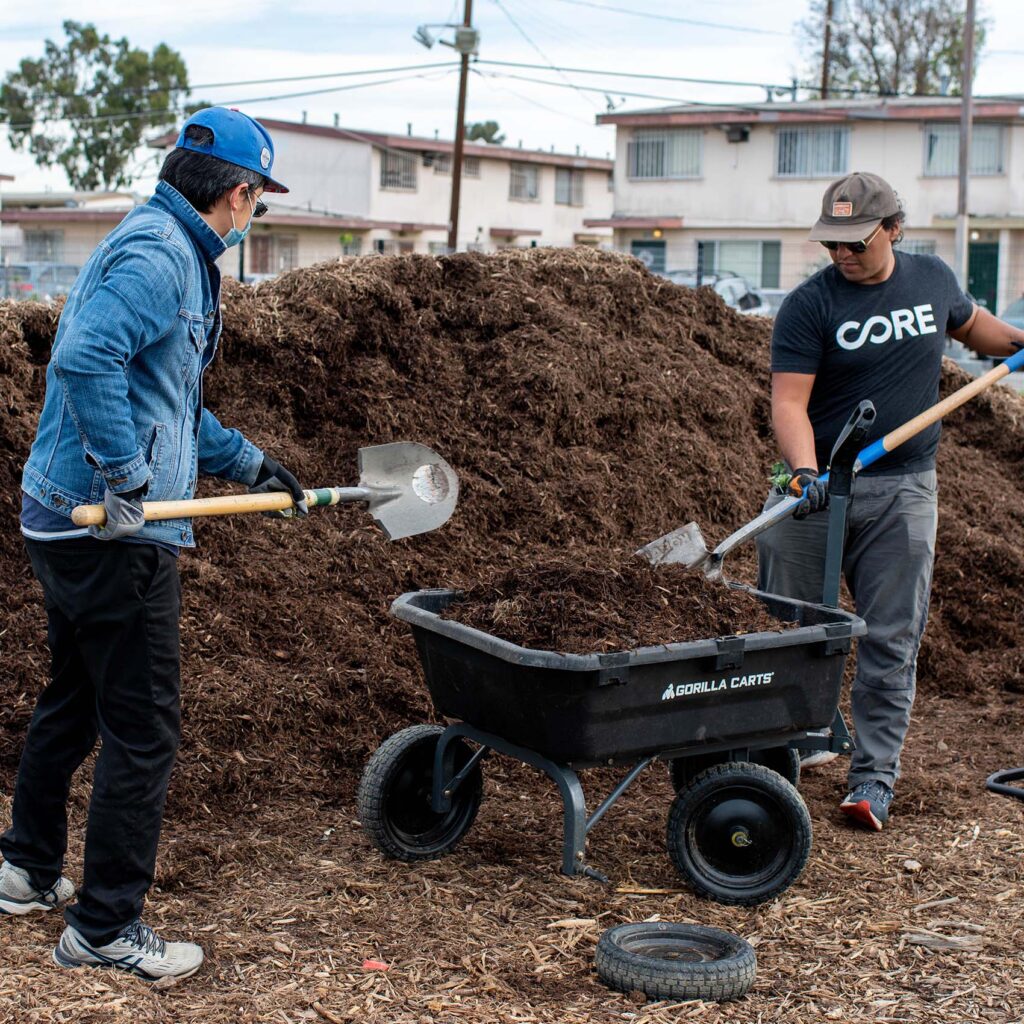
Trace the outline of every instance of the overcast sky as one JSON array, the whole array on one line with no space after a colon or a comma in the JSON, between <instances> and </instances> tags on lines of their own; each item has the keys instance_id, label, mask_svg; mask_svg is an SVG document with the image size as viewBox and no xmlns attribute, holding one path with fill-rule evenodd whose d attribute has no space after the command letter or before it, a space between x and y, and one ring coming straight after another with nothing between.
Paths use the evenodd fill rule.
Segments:
<instances>
[{"instance_id":1,"label":"overcast sky","mask_svg":"<svg viewBox=\"0 0 1024 1024\"><path fill-rule=\"evenodd\" d=\"M148 50L163 41L183 54L197 98L238 106L253 115L331 124L336 113L343 127L405 132L410 121L415 134L452 137L458 74L444 67L393 83L299 97L269 99L286 93L353 85L344 79L245 86L216 85L244 80L333 73L452 61L453 51L439 45L428 51L411 38L417 24L461 20L462 0L389 0L388 4L342 0L219 0L181 0L132 4L119 0L50 0L45 4L4 4L0 19L0 74L15 69L21 58L42 56L44 39L63 40L63 19L91 22L102 31ZM472 20L481 33L481 58L586 69L780 84L807 76L793 26L807 11L807 0L716 0L715 4L655 0L475 0ZM613 149L614 128L595 126L594 117L612 102L624 109L656 106L674 101L762 101L765 89L607 78L579 73L484 67L470 77L467 121L497 119L509 143L603 156ZM977 93L1024 93L1024 23L1019 0L984 0L980 12L993 23L975 83ZM4 130L0 134L0 172L17 176L6 190L67 189L63 173L37 169L29 155L11 150ZM148 166L135 187L142 191L151 189L153 168ZM721 27L666 21L665 17L718 23ZM547 79L557 86L527 82L508 75ZM663 99L622 96L628 92L652 94ZM659 20L624 11L663 15ZM377 74L382 80L410 73ZM599 87L602 92L584 92L582 86Z\"/></svg>"}]
</instances>

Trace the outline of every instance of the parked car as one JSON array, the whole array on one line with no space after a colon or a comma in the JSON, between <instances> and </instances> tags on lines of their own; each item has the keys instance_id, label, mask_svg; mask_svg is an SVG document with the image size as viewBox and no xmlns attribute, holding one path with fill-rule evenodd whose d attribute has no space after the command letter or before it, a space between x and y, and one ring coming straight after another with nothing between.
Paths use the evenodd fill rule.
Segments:
<instances>
[{"instance_id":1,"label":"parked car","mask_svg":"<svg viewBox=\"0 0 1024 1024\"><path fill-rule=\"evenodd\" d=\"M71 264L48 262L23 262L0 266L0 297L6 298L45 301L51 300L68 293L76 280L81 267Z\"/></svg>"},{"instance_id":2,"label":"parked car","mask_svg":"<svg viewBox=\"0 0 1024 1024\"><path fill-rule=\"evenodd\" d=\"M1019 329L1024 330L1024 295L1005 308L1000 315L1000 319Z\"/></svg>"},{"instance_id":3,"label":"parked car","mask_svg":"<svg viewBox=\"0 0 1024 1024\"><path fill-rule=\"evenodd\" d=\"M771 315L771 308L759 292L752 289L746 280L737 274L727 271L701 274L700 286L712 287L728 306L745 315ZM693 270L678 269L665 271L660 275L677 284L692 288L697 287L697 273Z\"/></svg>"}]
</instances>

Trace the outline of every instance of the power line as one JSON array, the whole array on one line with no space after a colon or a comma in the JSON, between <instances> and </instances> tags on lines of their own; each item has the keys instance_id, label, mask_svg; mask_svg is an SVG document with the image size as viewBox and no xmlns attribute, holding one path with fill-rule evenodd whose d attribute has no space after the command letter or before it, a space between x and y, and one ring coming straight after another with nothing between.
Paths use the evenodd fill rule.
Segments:
<instances>
[{"instance_id":1,"label":"power line","mask_svg":"<svg viewBox=\"0 0 1024 1024\"><path fill-rule=\"evenodd\" d=\"M537 52L546 63L549 69L556 72L571 87L576 88L574 84L570 81L562 71L555 67L551 60L526 32L514 17L501 0L492 0L498 7L502 11L513 26L533 49ZM584 94L582 90L577 89L581 96L591 103L592 98Z\"/></svg>"},{"instance_id":2,"label":"power line","mask_svg":"<svg viewBox=\"0 0 1024 1024\"><path fill-rule=\"evenodd\" d=\"M591 8L612 13L619 13L639 17L694 26L761 35L782 36L789 37L790 33L767 29L705 21L663 14L647 11L641 11L595 3L590 0L557 0L559 2Z\"/></svg>"},{"instance_id":3,"label":"power line","mask_svg":"<svg viewBox=\"0 0 1024 1024\"><path fill-rule=\"evenodd\" d=\"M525 102L551 113L568 118L589 127L593 126L593 122L570 112L549 106L535 99L503 85L500 85L493 80L494 76L479 71L475 68L470 69L483 80L488 87L493 90L499 90L515 97L521 101Z\"/></svg>"}]
</instances>

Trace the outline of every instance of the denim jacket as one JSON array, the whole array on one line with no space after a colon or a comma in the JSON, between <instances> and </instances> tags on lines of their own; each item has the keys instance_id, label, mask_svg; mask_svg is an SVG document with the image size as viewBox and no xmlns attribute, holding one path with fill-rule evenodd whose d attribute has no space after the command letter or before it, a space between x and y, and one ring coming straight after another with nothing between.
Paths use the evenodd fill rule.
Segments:
<instances>
[{"instance_id":1,"label":"denim jacket","mask_svg":"<svg viewBox=\"0 0 1024 1024\"><path fill-rule=\"evenodd\" d=\"M237 431L224 428L202 402L202 375L215 353L220 331L220 272L213 262L226 250L222 240L175 189L160 181L150 202L131 211L99 245L79 274L62 313L47 368L45 398L37 432L22 478L22 490L52 510L70 516L73 506L101 502L105 488L119 494L148 484L145 501L192 498L199 472L247 484L255 482L263 453ZM149 522L138 536L174 545L194 546L190 519Z\"/></svg>"}]
</instances>

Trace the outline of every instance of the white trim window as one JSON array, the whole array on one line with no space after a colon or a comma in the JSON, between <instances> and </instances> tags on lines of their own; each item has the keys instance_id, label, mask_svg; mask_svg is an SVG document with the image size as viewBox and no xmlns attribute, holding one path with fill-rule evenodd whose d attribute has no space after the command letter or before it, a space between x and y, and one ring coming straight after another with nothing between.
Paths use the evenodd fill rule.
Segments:
<instances>
[{"instance_id":1,"label":"white trim window","mask_svg":"<svg viewBox=\"0 0 1024 1024\"><path fill-rule=\"evenodd\" d=\"M584 206L584 175L582 170L558 167L555 171L555 204L579 207Z\"/></svg>"},{"instance_id":2,"label":"white trim window","mask_svg":"<svg viewBox=\"0 0 1024 1024\"><path fill-rule=\"evenodd\" d=\"M924 142L923 175L930 177L949 177L958 175L959 159L959 125L955 123L929 123L924 126ZM972 127L970 159L970 174L980 176L991 176L1004 174L1004 125L996 123L975 123Z\"/></svg>"},{"instance_id":3,"label":"white trim window","mask_svg":"<svg viewBox=\"0 0 1024 1024\"><path fill-rule=\"evenodd\" d=\"M416 191L417 187L417 159L415 154L391 150L381 150L380 159L380 188L391 190Z\"/></svg>"},{"instance_id":4,"label":"white trim window","mask_svg":"<svg viewBox=\"0 0 1024 1024\"><path fill-rule=\"evenodd\" d=\"M527 201L539 201L539 169L537 165L522 163L511 163L510 168L510 181L509 198L514 200Z\"/></svg>"},{"instance_id":5,"label":"white trim window","mask_svg":"<svg viewBox=\"0 0 1024 1024\"><path fill-rule=\"evenodd\" d=\"M435 174L442 175L450 175L453 163L453 157L451 153L436 153L433 158L433 169ZM480 158L473 156L463 156L463 178L480 178Z\"/></svg>"},{"instance_id":6,"label":"white trim window","mask_svg":"<svg viewBox=\"0 0 1024 1024\"><path fill-rule=\"evenodd\" d=\"M936 251L936 241L933 239L903 239L896 247L901 251L913 255L935 255Z\"/></svg>"},{"instance_id":7,"label":"white trim window","mask_svg":"<svg viewBox=\"0 0 1024 1024\"><path fill-rule=\"evenodd\" d=\"M637 130L627 145L628 178L633 179L689 179L700 178L702 171L702 152L703 132L698 129Z\"/></svg>"},{"instance_id":8,"label":"white trim window","mask_svg":"<svg viewBox=\"0 0 1024 1024\"><path fill-rule=\"evenodd\" d=\"M780 284L781 264L781 242L777 240L752 240L732 239L698 241L698 251L705 274L732 272L744 278L752 288L778 288Z\"/></svg>"},{"instance_id":9,"label":"white trim window","mask_svg":"<svg viewBox=\"0 0 1024 1024\"><path fill-rule=\"evenodd\" d=\"M776 133L776 176L781 177L810 178L839 176L848 173L849 151L849 128L845 126L802 126L778 129Z\"/></svg>"}]
</instances>

